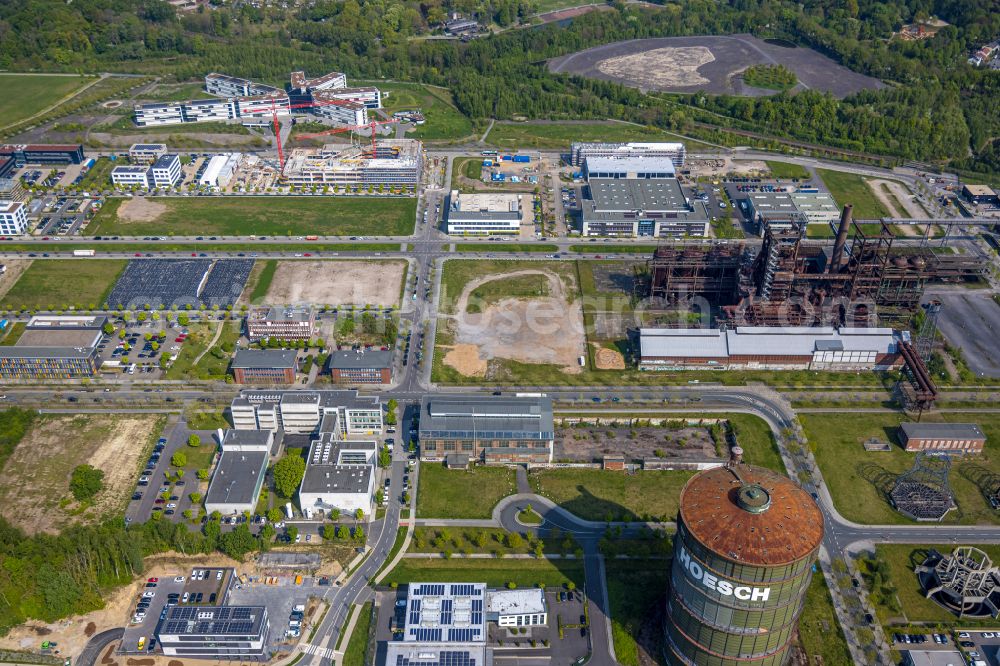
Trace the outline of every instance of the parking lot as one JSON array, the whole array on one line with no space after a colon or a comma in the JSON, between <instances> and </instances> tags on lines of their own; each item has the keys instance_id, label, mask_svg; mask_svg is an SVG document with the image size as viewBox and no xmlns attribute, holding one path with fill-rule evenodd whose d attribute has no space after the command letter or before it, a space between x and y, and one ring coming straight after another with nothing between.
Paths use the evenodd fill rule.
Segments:
<instances>
[{"instance_id":1,"label":"parking lot","mask_svg":"<svg viewBox=\"0 0 1000 666\"><path fill-rule=\"evenodd\" d=\"M183 512L193 506L189 494L198 491L200 483L193 473L169 483L166 480L171 458L176 451L187 449L187 438L193 433L199 434L202 440L201 447L216 447L214 435L211 431L192 431L180 424L167 428L158 442L144 472L141 476L127 508L125 516L126 522L146 522L154 512L163 512L164 518L175 521L183 520ZM167 499L159 497L164 492L169 493Z\"/></svg>"},{"instance_id":2,"label":"parking lot","mask_svg":"<svg viewBox=\"0 0 1000 666\"><path fill-rule=\"evenodd\" d=\"M1000 377L1000 355L997 342L997 333L1000 329L1000 308L993 302L990 293L942 293L934 295L942 301L941 313L938 321L939 329L951 345L960 348L970 369L981 377Z\"/></svg>"},{"instance_id":3,"label":"parking lot","mask_svg":"<svg viewBox=\"0 0 1000 666\"><path fill-rule=\"evenodd\" d=\"M143 638L144 646L142 652L148 652L155 649L155 643L151 643L168 601L181 598L188 575L179 572L173 577L150 578L147 582L143 592L138 595L130 607L130 617L122 619L127 623L119 650L124 653L139 653L139 640ZM144 610L144 615L138 615L137 610ZM144 606L148 601L148 607L141 609L140 605ZM146 599L145 594L153 595Z\"/></svg>"},{"instance_id":4,"label":"parking lot","mask_svg":"<svg viewBox=\"0 0 1000 666\"><path fill-rule=\"evenodd\" d=\"M902 633L897 632L891 636L894 650L921 650L932 651L936 650L949 651L959 650L970 664L981 661L991 666L1000 666L1000 661L997 657L1000 649L1000 630L960 630L947 634L938 633L926 634Z\"/></svg>"},{"instance_id":5,"label":"parking lot","mask_svg":"<svg viewBox=\"0 0 1000 666\"><path fill-rule=\"evenodd\" d=\"M267 606L271 626L269 645L276 647L292 645L298 641L302 632L310 628L305 619L310 616L310 597L322 598L334 587L318 585L318 579L311 577L303 577L301 584L296 586L294 576L269 577L273 584L267 584L265 579L259 577L246 583L237 583L229 590L228 605ZM294 612L295 606L307 606L304 613ZM291 625L294 616L299 625Z\"/></svg>"},{"instance_id":6,"label":"parking lot","mask_svg":"<svg viewBox=\"0 0 1000 666\"><path fill-rule=\"evenodd\" d=\"M130 261L108 296L108 303L114 307L150 307L169 306L197 308L202 305L224 307L235 303L243 289L254 265L254 259L224 259L193 258L189 259L140 259Z\"/></svg>"}]
</instances>

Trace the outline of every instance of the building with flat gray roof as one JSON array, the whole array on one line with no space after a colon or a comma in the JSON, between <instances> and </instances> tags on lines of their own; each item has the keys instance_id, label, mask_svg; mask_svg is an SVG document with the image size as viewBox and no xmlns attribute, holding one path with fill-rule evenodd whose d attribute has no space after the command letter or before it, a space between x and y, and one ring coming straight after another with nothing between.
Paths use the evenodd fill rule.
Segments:
<instances>
[{"instance_id":1,"label":"building with flat gray roof","mask_svg":"<svg viewBox=\"0 0 1000 666\"><path fill-rule=\"evenodd\" d=\"M333 382L339 384L389 384L392 380L393 359L394 355L393 350L338 350L330 353L328 360L328 366Z\"/></svg>"},{"instance_id":2,"label":"building with flat gray roof","mask_svg":"<svg viewBox=\"0 0 1000 666\"><path fill-rule=\"evenodd\" d=\"M373 441L342 441L336 432L323 432L311 444L305 472L299 490L299 504L308 517L314 512L327 513L335 508L348 516L360 509L367 514L371 514L377 459L377 444Z\"/></svg>"},{"instance_id":3,"label":"building with flat gray roof","mask_svg":"<svg viewBox=\"0 0 1000 666\"><path fill-rule=\"evenodd\" d=\"M449 198L446 213L447 233L453 235L518 235L524 218L523 199L524 195L513 193L461 193L457 190L453 190Z\"/></svg>"},{"instance_id":4,"label":"building with flat gray roof","mask_svg":"<svg viewBox=\"0 0 1000 666\"><path fill-rule=\"evenodd\" d=\"M929 451L982 454L986 441L986 437L979 425L971 423L949 423L905 422L900 425L900 436L901 442L907 451Z\"/></svg>"},{"instance_id":5,"label":"building with flat gray roof","mask_svg":"<svg viewBox=\"0 0 1000 666\"><path fill-rule=\"evenodd\" d=\"M391 641L387 643L385 666L493 666L493 650L484 644L439 643Z\"/></svg>"},{"instance_id":6,"label":"building with flat gray roof","mask_svg":"<svg viewBox=\"0 0 1000 666\"><path fill-rule=\"evenodd\" d=\"M307 434L317 432L325 417L336 416L341 439L347 439L351 437L380 435L383 427L381 398L377 396L359 395L357 391L343 390L303 391L293 390L244 390L230 404L235 429L283 431L287 433Z\"/></svg>"},{"instance_id":7,"label":"building with flat gray roof","mask_svg":"<svg viewBox=\"0 0 1000 666\"><path fill-rule=\"evenodd\" d=\"M265 338L273 338L294 340L311 338L314 332L315 318L315 313L310 306L299 306L271 307L253 307L248 313L246 319L246 326L248 338L253 342Z\"/></svg>"},{"instance_id":8,"label":"building with flat gray roof","mask_svg":"<svg viewBox=\"0 0 1000 666\"><path fill-rule=\"evenodd\" d=\"M107 319L102 316L37 316L29 320L21 336L14 345L0 346L0 379L61 379L89 377L96 373L100 365L98 346L103 337L102 327Z\"/></svg>"},{"instance_id":9,"label":"building with flat gray roof","mask_svg":"<svg viewBox=\"0 0 1000 666\"><path fill-rule=\"evenodd\" d=\"M419 425L420 450L422 459L438 461L453 453L467 454L473 459L485 463L551 463L554 432L551 398L543 395L523 396L475 396L456 394L432 394L422 397Z\"/></svg>"},{"instance_id":10,"label":"building with flat gray roof","mask_svg":"<svg viewBox=\"0 0 1000 666\"><path fill-rule=\"evenodd\" d=\"M223 515L236 515L247 511L254 512L262 487L275 435L269 431L228 430L223 438L221 458L215 468L205 499L205 507L208 514L217 511Z\"/></svg>"},{"instance_id":11,"label":"building with flat gray roof","mask_svg":"<svg viewBox=\"0 0 1000 666\"><path fill-rule=\"evenodd\" d=\"M588 180L593 179L673 179L676 175L671 159L643 156L623 158L603 157L588 157L584 163L584 175Z\"/></svg>"},{"instance_id":12,"label":"building with flat gray roof","mask_svg":"<svg viewBox=\"0 0 1000 666\"><path fill-rule=\"evenodd\" d=\"M908 332L897 332L887 328L777 327L737 327L725 330L707 329L641 328L639 332L639 368L644 370L711 369L813 369L838 370L889 369L899 363L898 341L909 339Z\"/></svg>"},{"instance_id":13,"label":"building with flat gray roof","mask_svg":"<svg viewBox=\"0 0 1000 666\"><path fill-rule=\"evenodd\" d=\"M809 192L753 192L746 195L747 208L750 220L761 228L766 224L775 229L801 228L810 224L832 224L839 220L841 212L835 201L829 193Z\"/></svg>"},{"instance_id":14,"label":"building with flat gray roof","mask_svg":"<svg viewBox=\"0 0 1000 666\"><path fill-rule=\"evenodd\" d=\"M236 383L267 384L294 384L297 364L297 352L293 350L265 349L266 350L242 349L237 351L231 363L231 367Z\"/></svg>"},{"instance_id":15,"label":"building with flat gray roof","mask_svg":"<svg viewBox=\"0 0 1000 666\"><path fill-rule=\"evenodd\" d=\"M710 222L707 210L701 201L693 201L686 195L678 181L673 178L651 179L601 179L589 179L582 202L582 223L581 232L583 236L651 237L674 237L691 236L702 237L708 235Z\"/></svg>"}]
</instances>

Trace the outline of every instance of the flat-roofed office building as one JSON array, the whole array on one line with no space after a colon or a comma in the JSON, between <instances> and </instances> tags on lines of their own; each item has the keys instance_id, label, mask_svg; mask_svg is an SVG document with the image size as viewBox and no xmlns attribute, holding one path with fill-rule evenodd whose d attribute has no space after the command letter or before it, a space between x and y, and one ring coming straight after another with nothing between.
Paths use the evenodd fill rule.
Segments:
<instances>
[{"instance_id":1,"label":"flat-roofed office building","mask_svg":"<svg viewBox=\"0 0 1000 666\"><path fill-rule=\"evenodd\" d=\"M551 398L542 395L526 396L472 396L456 394L432 394L424 396L421 402L419 433L421 457L425 460L443 460L450 454L464 454L483 463L548 463L552 461L554 430Z\"/></svg>"},{"instance_id":2,"label":"flat-roofed office building","mask_svg":"<svg viewBox=\"0 0 1000 666\"><path fill-rule=\"evenodd\" d=\"M255 511L264 480L272 446L274 441L274 433L267 431L227 430L221 445L222 454L215 468L205 499L205 510L210 514L216 511L223 515L235 515Z\"/></svg>"},{"instance_id":3,"label":"flat-roofed office building","mask_svg":"<svg viewBox=\"0 0 1000 666\"><path fill-rule=\"evenodd\" d=\"M377 446L374 441L341 441L336 432L324 432L311 443L305 472L299 488L299 502L303 511L327 513L335 509L346 515L354 514L359 509L367 514L371 513L375 481Z\"/></svg>"},{"instance_id":4,"label":"flat-roofed office building","mask_svg":"<svg viewBox=\"0 0 1000 666\"><path fill-rule=\"evenodd\" d=\"M357 391L343 390L317 391L286 391L280 390L266 391L244 390L231 404L234 427L239 429L283 431L287 433L306 434L317 433L324 419L333 416L337 418L336 430L344 440L354 437L380 435L383 429L382 404L379 396L361 396Z\"/></svg>"},{"instance_id":5,"label":"flat-roofed office building","mask_svg":"<svg viewBox=\"0 0 1000 666\"><path fill-rule=\"evenodd\" d=\"M269 631L269 622L267 608L263 606L204 606L175 605L166 607L166 615L157 628L157 636L164 656L230 660L265 656Z\"/></svg>"},{"instance_id":6,"label":"flat-roofed office building","mask_svg":"<svg viewBox=\"0 0 1000 666\"><path fill-rule=\"evenodd\" d=\"M103 336L102 327L107 318L101 316L37 316L29 320L23 333L14 345L0 347L0 379L64 379L90 377L96 373L100 365L98 346Z\"/></svg>"}]
</instances>

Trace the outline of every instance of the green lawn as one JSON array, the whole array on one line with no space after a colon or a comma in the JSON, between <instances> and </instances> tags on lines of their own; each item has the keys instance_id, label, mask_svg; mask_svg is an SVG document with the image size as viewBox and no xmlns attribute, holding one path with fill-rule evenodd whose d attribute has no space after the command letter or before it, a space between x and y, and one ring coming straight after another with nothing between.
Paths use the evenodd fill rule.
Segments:
<instances>
[{"instance_id":1,"label":"green lawn","mask_svg":"<svg viewBox=\"0 0 1000 666\"><path fill-rule=\"evenodd\" d=\"M618 662L624 666L640 666L638 638L644 626L654 617L658 617L663 610L657 606L665 604L665 596L670 573L670 562L662 559L639 560L611 560L605 562L606 579L614 648ZM651 657L655 660L660 660L658 648ZM659 636L661 632L658 626L651 634Z\"/></svg>"},{"instance_id":2,"label":"green lawn","mask_svg":"<svg viewBox=\"0 0 1000 666\"><path fill-rule=\"evenodd\" d=\"M93 259L89 260L35 260L0 301L0 307L11 309L62 309L72 306L83 308L93 308L101 305L126 264L126 260L110 259Z\"/></svg>"},{"instance_id":3,"label":"green lawn","mask_svg":"<svg viewBox=\"0 0 1000 666\"><path fill-rule=\"evenodd\" d=\"M196 99L210 99L214 97L205 91L205 85L203 81L193 82L174 84L159 84L152 92L144 94L142 98L147 98L158 101L186 101Z\"/></svg>"},{"instance_id":4,"label":"green lawn","mask_svg":"<svg viewBox=\"0 0 1000 666\"><path fill-rule=\"evenodd\" d=\"M489 243L455 243L455 252L483 253L486 252L493 252L514 253L518 252L527 253L553 253L558 252L558 246L554 245L545 244Z\"/></svg>"},{"instance_id":5,"label":"green lawn","mask_svg":"<svg viewBox=\"0 0 1000 666\"><path fill-rule=\"evenodd\" d=\"M0 88L7 92L0 99L0 115L3 125L12 124L27 118L58 102L59 100L93 80L75 75L36 75L0 74Z\"/></svg>"},{"instance_id":6,"label":"green lawn","mask_svg":"<svg viewBox=\"0 0 1000 666\"><path fill-rule=\"evenodd\" d=\"M905 419L900 413L855 415L849 414L804 414L800 416L807 437L838 510L846 519L865 524L913 524L909 520L891 508L885 496L899 474L911 468L915 454L905 452L896 442L896 428ZM944 414L925 414L922 420L938 422L974 422L981 426L988 440L983 455L953 462L949 481L959 508L948 513L944 523L991 524L1000 522L996 513L989 505L980 486L992 489L991 482L1000 472L1000 415L981 413L948 413ZM873 435L893 443L891 452L866 452L861 444Z\"/></svg>"},{"instance_id":7,"label":"green lawn","mask_svg":"<svg viewBox=\"0 0 1000 666\"><path fill-rule=\"evenodd\" d=\"M166 372L165 378L169 380L186 379L225 379L232 353L223 350L234 344L240 338L241 326L240 321L225 321L208 324L194 324L189 327L189 336L182 346L177 358ZM195 366L194 361L211 342L219 325L224 327L217 341Z\"/></svg>"},{"instance_id":8,"label":"green lawn","mask_svg":"<svg viewBox=\"0 0 1000 666\"><path fill-rule=\"evenodd\" d=\"M856 220L877 219L890 216L888 212L884 207L875 197L863 177L851 173L822 169L817 169L817 173L826 185L837 204L842 207L847 204L853 204L853 215Z\"/></svg>"},{"instance_id":9,"label":"green lawn","mask_svg":"<svg viewBox=\"0 0 1000 666\"><path fill-rule=\"evenodd\" d=\"M529 275L522 275L490 281L475 288L470 294L467 312L471 313L480 312L484 309L506 298L541 298L549 296L548 281L545 276L534 274Z\"/></svg>"},{"instance_id":10,"label":"green lawn","mask_svg":"<svg viewBox=\"0 0 1000 666\"><path fill-rule=\"evenodd\" d=\"M832 600L822 572L817 571L813 576L807 592L805 605L799 620L798 642L813 664L850 664L852 661L842 629L839 624L832 604Z\"/></svg>"},{"instance_id":11,"label":"green lawn","mask_svg":"<svg viewBox=\"0 0 1000 666\"><path fill-rule=\"evenodd\" d=\"M200 469L209 469L217 452L217 446L214 440L210 438L202 438L201 444L197 447L184 446L177 450L183 452L187 459L185 467L185 478L196 478L196 472Z\"/></svg>"},{"instance_id":12,"label":"green lawn","mask_svg":"<svg viewBox=\"0 0 1000 666\"><path fill-rule=\"evenodd\" d=\"M571 581L581 590L584 586L584 570L582 560L562 559L553 560L543 559L474 559L423 559L403 558L381 583L385 585L395 583L402 585L416 581L453 582L484 582L490 587L506 587L509 582L514 582L518 587L531 588L541 583L550 588L557 588Z\"/></svg>"},{"instance_id":13,"label":"green lawn","mask_svg":"<svg viewBox=\"0 0 1000 666\"><path fill-rule=\"evenodd\" d=\"M872 594L878 618L884 624L896 624L931 623L961 626L995 626L995 621L960 620L953 614L923 595L913 568L922 563L931 548L943 554L950 554L957 544L877 544L876 556L886 562L890 571L884 582L895 588L895 595L899 603L898 609L890 608L881 594ZM985 552L995 562L1000 561L1000 546L993 544L972 544ZM871 588L871 578L865 575L866 584Z\"/></svg>"},{"instance_id":14,"label":"green lawn","mask_svg":"<svg viewBox=\"0 0 1000 666\"><path fill-rule=\"evenodd\" d=\"M373 85L379 88L383 95L383 104L386 112L390 114L403 110L421 110L426 120L423 125L418 125L406 134L407 138L413 138L429 140L449 140L460 139L472 135L473 129L471 121L455 107L449 91L443 89L412 83L390 83L382 81L357 82L357 85Z\"/></svg>"},{"instance_id":15,"label":"green lawn","mask_svg":"<svg viewBox=\"0 0 1000 666\"><path fill-rule=\"evenodd\" d=\"M193 430L214 430L220 428L225 430L231 427L223 413L214 411L193 411L185 414L185 419L189 428Z\"/></svg>"},{"instance_id":16,"label":"green lawn","mask_svg":"<svg viewBox=\"0 0 1000 666\"><path fill-rule=\"evenodd\" d=\"M797 164L774 161L766 161L766 164L773 177L779 179L797 179L804 180L810 178L810 172L804 167Z\"/></svg>"},{"instance_id":17,"label":"green lawn","mask_svg":"<svg viewBox=\"0 0 1000 666\"><path fill-rule=\"evenodd\" d=\"M104 157L100 157L96 161L93 167L90 168L78 186L84 190L96 189L100 190L111 186L110 174L114 166L128 164L128 160L121 160L113 161Z\"/></svg>"},{"instance_id":18,"label":"green lawn","mask_svg":"<svg viewBox=\"0 0 1000 666\"><path fill-rule=\"evenodd\" d=\"M743 72L743 78L747 85L768 90L781 91L791 89L798 83L796 75L789 69L781 65L753 65Z\"/></svg>"},{"instance_id":19,"label":"green lawn","mask_svg":"<svg viewBox=\"0 0 1000 666\"><path fill-rule=\"evenodd\" d=\"M0 346L12 346L16 344L22 335L26 327L27 322L20 321L10 324L0 340Z\"/></svg>"},{"instance_id":20,"label":"green lawn","mask_svg":"<svg viewBox=\"0 0 1000 666\"><path fill-rule=\"evenodd\" d=\"M521 539L520 543L510 543L508 540L510 533L501 528L456 527L415 527L409 553L441 553L450 552L454 554L469 553L516 554L530 554L534 552L534 542L527 539ZM579 545L571 534L563 532L556 536L544 539L544 552L551 554L573 554Z\"/></svg>"},{"instance_id":21,"label":"green lawn","mask_svg":"<svg viewBox=\"0 0 1000 666\"><path fill-rule=\"evenodd\" d=\"M597 521L631 521L651 519L662 521L674 520L677 514L679 497L682 488L695 473L686 471L641 471L633 475L596 469L569 469L534 470L529 477L535 491L582 518Z\"/></svg>"},{"instance_id":22,"label":"green lawn","mask_svg":"<svg viewBox=\"0 0 1000 666\"><path fill-rule=\"evenodd\" d=\"M367 656L372 617L372 602L367 602L360 607L358 617L349 641L343 654L342 666L363 666L367 663L371 663Z\"/></svg>"},{"instance_id":23,"label":"green lawn","mask_svg":"<svg viewBox=\"0 0 1000 666\"><path fill-rule=\"evenodd\" d=\"M325 252L400 252L400 244L388 242L382 243L321 243L304 241L283 243L261 243L249 241L242 243L214 243L208 248L203 244L193 241L189 243L164 242L140 242L128 244L127 250L141 252L200 252L209 249L215 252L242 252L249 253L261 251L276 252L293 252L302 251ZM58 248L62 253L69 253L78 249L93 249L99 252L122 252L122 244L111 244L97 241L82 243L59 243ZM39 245L14 244L5 244L3 249L13 252L31 253L41 251ZM52 251L56 246L52 245L45 248Z\"/></svg>"},{"instance_id":24,"label":"green lawn","mask_svg":"<svg viewBox=\"0 0 1000 666\"><path fill-rule=\"evenodd\" d=\"M589 123L517 123L499 122L494 125L487 138L487 143L504 148L536 148L541 149L564 148L568 149L571 142L584 141L677 141L678 137L654 128L612 122L606 123L597 122Z\"/></svg>"},{"instance_id":25,"label":"green lawn","mask_svg":"<svg viewBox=\"0 0 1000 666\"><path fill-rule=\"evenodd\" d=\"M514 469L505 467L475 467L470 470L449 470L439 463L420 463L419 474L419 486L417 496L417 518L490 518L494 507L502 498L515 493Z\"/></svg>"},{"instance_id":26,"label":"green lawn","mask_svg":"<svg viewBox=\"0 0 1000 666\"><path fill-rule=\"evenodd\" d=\"M250 303L255 304L262 302L266 295L270 286L277 268L278 262L276 259L271 259L264 262L256 262L263 265L256 276L256 280L253 285L249 298ZM253 280L253 275L250 279Z\"/></svg>"},{"instance_id":27,"label":"green lawn","mask_svg":"<svg viewBox=\"0 0 1000 666\"><path fill-rule=\"evenodd\" d=\"M539 269L553 272L563 277L564 284L570 287L567 296L577 297L575 267L572 262L516 260L481 260L461 259L446 261L443 268L440 307L442 313L453 313L457 301L467 283L475 279L488 275L500 275L524 269ZM504 284L509 280L501 279L497 284ZM483 287L490 288L490 283L486 283Z\"/></svg>"},{"instance_id":28,"label":"green lawn","mask_svg":"<svg viewBox=\"0 0 1000 666\"><path fill-rule=\"evenodd\" d=\"M222 197L196 198L154 197L152 201L166 208L155 220L144 222L122 221L117 213L124 199L113 199L107 202L88 227L88 234L138 236L153 234L196 236L201 235L249 235L286 236L309 234L326 235L408 235L413 233L416 213L416 199L407 197L391 198L363 197Z\"/></svg>"}]
</instances>

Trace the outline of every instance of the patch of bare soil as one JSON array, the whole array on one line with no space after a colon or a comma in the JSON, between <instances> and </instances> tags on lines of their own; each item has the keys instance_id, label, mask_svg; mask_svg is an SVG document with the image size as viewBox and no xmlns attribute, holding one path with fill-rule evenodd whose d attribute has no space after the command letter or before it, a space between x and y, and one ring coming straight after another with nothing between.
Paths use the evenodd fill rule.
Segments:
<instances>
[{"instance_id":1,"label":"patch of bare soil","mask_svg":"<svg viewBox=\"0 0 1000 666\"><path fill-rule=\"evenodd\" d=\"M132 197L120 205L117 212L119 220L123 222L149 222L157 220L167 209L166 205L156 201L142 197Z\"/></svg>"},{"instance_id":2,"label":"patch of bare soil","mask_svg":"<svg viewBox=\"0 0 1000 666\"><path fill-rule=\"evenodd\" d=\"M605 348L601 348L596 343L592 343L597 349L595 353L595 368L601 370L624 370L626 366L623 355L618 351Z\"/></svg>"},{"instance_id":3,"label":"patch of bare soil","mask_svg":"<svg viewBox=\"0 0 1000 666\"><path fill-rule=\"evenodd\" d=\"M278 264L265 300L271 304L286 304L309 303L332 305L371 305L381 307L391 307L399 304L401 286L407 264L403 261L282 261Z\"/></svg>"},{"instance_id":4,"label":"patch of bare soil","mask_svg":"<svg viewBox=\"0 0 1000 666\"><path fill-rule=\"evenodd\" d=\"M609 58L598 63L596 68L602 73L629 81L647 87L682 87L709 84L710 80L698 73L698 68L714 61L715 57L709 48L702 46L690 47L666 47L633 54Z\"/></svg>"},{"instance_id":5,"label":"patch of bare soil","mask_svg":"<svg viewBox=\"0 0 1000 666\"><path fill-rule=\"evenodd\" d=\"M456 304L456 315L441 315L450 319L456 345L470 345L478 347L478 356L485 359L502 358L526 363L559 365L563 372L573 374L582 371L577 358L585 352L582 309L579 299L570 300L562 277L551 271L539 269L524 269L505 273L488 275L466 284ZM548 281L548 296L534 299L507 298L488 306L479 314L466 313L471 292L483 284L521 275L543 275Z\"/></svg>"},{"instance_id":6,"label":"patch of bare soil","mask_svg":"<svg viewBox=\"0 0 1000 666\"><path fill-rule=\"evenodd\" d=\"M20 277L23 272L31 265L32 260L12 259L4 259L2 263L6 266L6 272L0 276L0 299L10 290Z\"/></svg>"},{"instance_id":7,"label":"patch of bare soil","mask_svg":"<svg viewBox=\"0 0 1000 666\"><path fill-rule=\"evenodd\" d=\"M474 377L484 377L488 366L486 359L481 358L478 346L471 344L457 344L459 345L446 346L442 345L443 348L448 350L444 357L443 362L465 376Z\"/></svg>"},{"instance_id":8,"label":"patch of bare soil","mask_svg":"<svg viewBox=\"0 0 1000 666\"><path fill-rule=\"evenodd\" d=\"M3 478L17 481L0 485L0 515L30 534L42 531L54 534L66 525L99 517L120 508L123 498L132 491L145 445L158 419L153 416L68 415L45 417L36 423L11 455L3 469ZM80 464L90 464L104 472L103 488L90 507L81 507L73 501L68 487L72 470Z\"/></svg>"}]
</instances>

